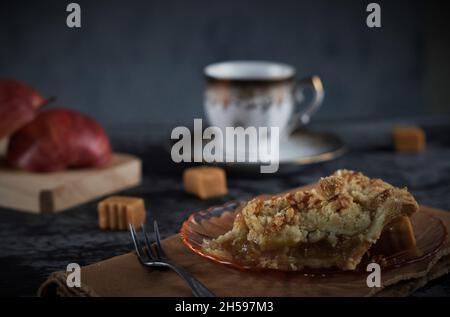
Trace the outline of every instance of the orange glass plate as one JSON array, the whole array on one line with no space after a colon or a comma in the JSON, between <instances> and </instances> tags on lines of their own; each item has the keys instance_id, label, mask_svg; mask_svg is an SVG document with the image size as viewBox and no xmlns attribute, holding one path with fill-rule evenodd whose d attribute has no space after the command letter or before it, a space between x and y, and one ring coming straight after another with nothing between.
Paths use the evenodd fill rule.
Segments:
<instances>
[{"instance_id":1,"label":"orange glass plate","mask_svg":"<svg viewBox=\"0 0 450 317\"><path fill-rule=\"evenodd\" d=\"M219 263L234 267L243 270L248 270L261 271L261 268L254 267L235 261L231 261L219 258L207 252L202 246L203 241L213 239L231 230L236 213L247 203L244 201L234 201L221 206L214 207L191 214L187 220L182 224L181 234L182 240L185 245L194 252L203 257ZM424 211L420 211L412 216L411 220L414 230L416 241L416 248L407 250L387 256L383 255L383 270L399 267L424 260L436 253L443 245L447 236L447 231L445 226L439 218L435 217ZM365 268L370 259L363 259L360 266L354 271L342 271L338 269L303 269L302 272L311 275L318 274L322 275L327 274L352 273L366 273ZM378 255L372 254L373 257Z\"/></svg>"}]
</instances>

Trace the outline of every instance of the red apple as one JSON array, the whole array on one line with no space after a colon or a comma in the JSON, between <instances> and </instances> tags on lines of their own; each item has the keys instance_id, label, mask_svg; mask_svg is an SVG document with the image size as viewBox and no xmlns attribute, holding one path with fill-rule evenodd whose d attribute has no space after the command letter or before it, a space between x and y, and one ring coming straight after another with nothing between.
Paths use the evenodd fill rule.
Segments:
<instances>
[{"instance_id":1,"label":"red apple","mask_svg":"<svg viewBox=\"0 0 450 317\"><path fill-rule=\"evenodd\" d=\"M111 148L109 140L103 128L92 119L81 113L66 109L41 110L36 118L11 136L6 159L11 166L33 172L46 172L57 171L72 167L101 167L109 162L111 155Z\"/></svg>"},{"instance_id":2,"label":"red apple","mask_svg":"<svg viewBox=\"0 0 450 317\"><path fill-rule=\"evenodd\" d=\"M19 81L13 80L0 79L0 139L1 139L13 133L35 118L37 109L46 102L45 98L38 92L31 87L24 83Z\"/></svg>"}]
</instances>

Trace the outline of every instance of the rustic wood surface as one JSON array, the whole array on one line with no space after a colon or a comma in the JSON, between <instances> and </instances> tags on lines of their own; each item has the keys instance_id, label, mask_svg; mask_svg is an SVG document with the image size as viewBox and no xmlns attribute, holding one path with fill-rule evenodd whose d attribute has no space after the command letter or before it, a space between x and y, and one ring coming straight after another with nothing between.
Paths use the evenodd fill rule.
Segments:
<instances>
[{"instance_id":1,"label":"rustic wood surface","mask_svg":"<svg viewBox=\"0 0 450 317\"><path fill-rule=\"evenodd\" d=\"M35 213L48 213L59 212L107 194L137 185L141 182L141 160L134 156L125 154L114 154L111 161L106 167L97 169L75 169L52 173L31 173L12 169L4 165L0 165L0 206Z\"/></svg>"},{"instance_id":2,"label":"rustic wood surface","mask_svg":"<svg viewBox=\"0 0 450 317\"><path fill-rule=\"evenodd\" d=\"M366 274L337 274L336 276L316 277L305 276L299 272L293 272L285 273L281 272L259 273L239 270L215 263L199 256L190 251L182 242L178 234L165 239L162 243L169 257L194 275L216 294L220 296L373 296L405 296L409 295L429 281L448 273L450 266L450 244L447 236L444 246L434 255L422 261L395 268L382 273L382 288L368 288L366 284ZM68 289L65 285L66 274L61 272L54 273L42 286L39 291L39 295L93 296L191 296L191 292L175 273L168 271L149 270L142 267L138 262L134 253L130 253L87 266L82 268L82 289ZM450 227L450 213L429 207L421 206L420 212L426 212L440 218L449 230ZM419 225L414 229L419 231L431 229Z\"/></svg>"}]
</instances>

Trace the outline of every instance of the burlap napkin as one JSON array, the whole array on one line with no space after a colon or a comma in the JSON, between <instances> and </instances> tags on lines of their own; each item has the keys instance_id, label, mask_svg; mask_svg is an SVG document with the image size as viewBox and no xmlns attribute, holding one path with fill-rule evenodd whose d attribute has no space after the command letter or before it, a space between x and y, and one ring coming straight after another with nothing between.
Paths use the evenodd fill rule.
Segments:
<instances>
[{"instance_id":1,"label":"burlap napkin","mask_svg":"<svg viewBox=\"0 0 450 317\"><path fill-rule=\"evenodd\" d=\"M214 263L195 254L184 246L179 235L174 235L161 242L169 257L194 275L216 294L220 296L375 296L406 296L423 286L429 281L448 273L450 268L450 245L448 238L443 247L434 255L423 261L392 269L382 273L382 288L368 288L366 284L366 277L358 274L339 274L335 276L319 277L304 276L300 273L288 273L276 272L268 274L242 271ZM129 253L81 268L81 275L82 284L80 288L69 288L66 284L66 272L54 272L37 292L39 296L169 296L179 297L192 295L189 289L177 275L170 271L151 270L141 267L134 253ZM450 213L427 207L421 207L421 212L428 212L444 221L446 226L450 229Z\"/></svg>"}]
</instances>

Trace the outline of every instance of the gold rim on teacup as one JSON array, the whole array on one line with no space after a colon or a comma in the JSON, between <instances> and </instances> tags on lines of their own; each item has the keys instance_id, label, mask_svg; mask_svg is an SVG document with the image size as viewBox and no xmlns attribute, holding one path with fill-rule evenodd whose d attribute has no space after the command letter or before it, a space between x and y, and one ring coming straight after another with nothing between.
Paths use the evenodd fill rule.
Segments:
<instances>
[{"instance_id":1,"label":"gold rim on teacup","mask_svg":"<svg viewBox=\"0 0 450 317\"><path fill-rule=\"evenodd\" d=\"M223 129L227 127L279 127L281 135L286 138L298 127L309 123L311 117L321 106L324 96L323 84L318 76L312 76L296 81L296 71L294 67L286 64L267 61L226 61L205 66L204 73L207 83L204 102L205 113L210 124ZM305 102L304 90L311 89L314 94L309 102Z\"/></svg>"}]
</instances>

